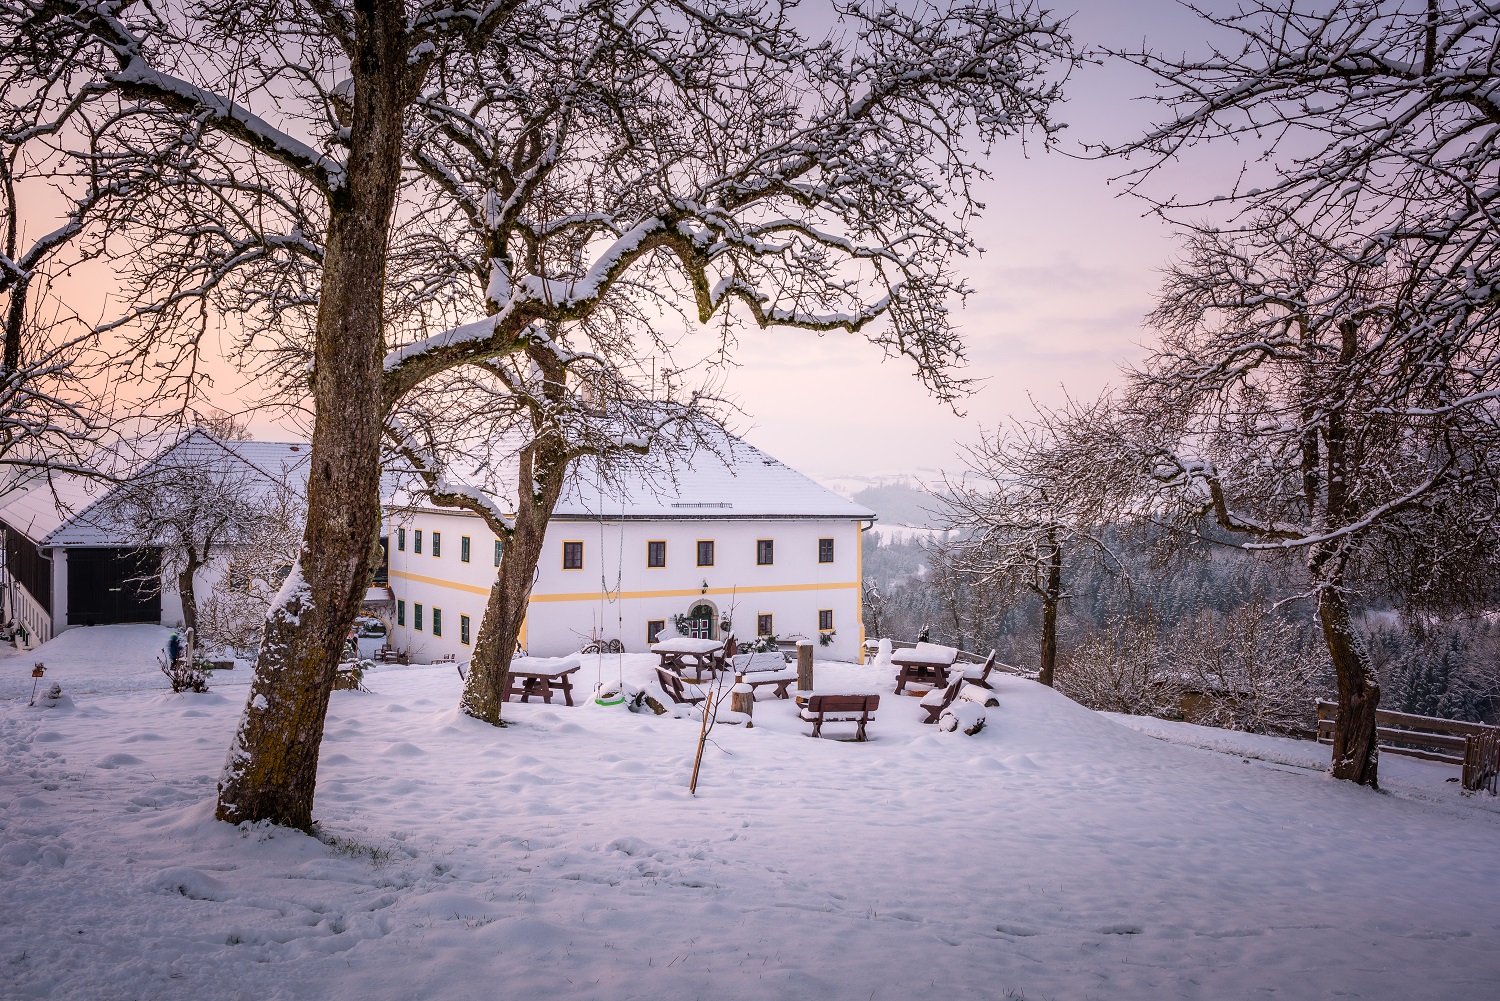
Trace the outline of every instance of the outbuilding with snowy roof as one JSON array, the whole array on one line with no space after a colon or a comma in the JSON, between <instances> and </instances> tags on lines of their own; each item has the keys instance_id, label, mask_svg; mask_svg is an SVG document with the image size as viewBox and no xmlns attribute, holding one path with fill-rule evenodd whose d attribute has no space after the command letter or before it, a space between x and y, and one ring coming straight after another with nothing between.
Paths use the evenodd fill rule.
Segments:
<instances>
[{"instance_id":1,"label":"outbuilding with snowy roof","mask_svg":"<svg viewBox=\"0 0 1500 1001\"><path fill-rule=\"evenodd\" d=\"M113 487L72 477L40 478L0 500L0 529L5 535L6 562L0 577L7 621L28 623L27 633L38 643L65 629L83 625L148 622L171 626L182 624L183 611L176 580L163 580L163 546L156 540L141 537L140 526L122 514L118 501L123 491L139 489L142 483L166 482L177 470L200 469L248 497L286 492L299 497L305 490L309 446L303 443L227 441L195 428L136 463ZM200 596L219 585L227 572L229 549L195 573L196 591Z\"/></svg>"}]
</instances>

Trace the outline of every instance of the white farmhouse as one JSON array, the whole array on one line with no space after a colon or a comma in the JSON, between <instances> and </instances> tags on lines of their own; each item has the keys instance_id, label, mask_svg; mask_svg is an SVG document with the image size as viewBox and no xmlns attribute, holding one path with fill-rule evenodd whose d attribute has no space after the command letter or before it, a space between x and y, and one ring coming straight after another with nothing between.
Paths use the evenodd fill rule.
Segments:
<instances>
[{"instance_id":1,"label":"white farmhouse","mask_svg":"<svg viewBox=\"0 0 1500 1001\"><path fill-rule=\"evenodd\" d=\"M669 624L685 634L718 638L731 629L743 642L758 636L814 640L817 656L854 661L862 651L862 531L876 519L874 513L832 492L744 442L730 436L722 456L701 450L676 469L605 490L590 482L586 470L573 478L550 523L520 643L531 655L550 656L576 651L589 642L618 640L626 651L643 652ZM387 530L391 587L396 599L394 646L424 660L450 654L468 659L499 561L499 541L478 516L421 506L390 510Z\"/></svg>"}]
</instances>

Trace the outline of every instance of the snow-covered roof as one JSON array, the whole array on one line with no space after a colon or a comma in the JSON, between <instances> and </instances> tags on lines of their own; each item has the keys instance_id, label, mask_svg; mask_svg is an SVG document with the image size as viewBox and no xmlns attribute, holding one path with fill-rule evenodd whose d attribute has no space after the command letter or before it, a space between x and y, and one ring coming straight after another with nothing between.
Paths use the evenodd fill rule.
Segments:
<instances>
[{"instance_id":1,"label":"snow-covered roof","mask_svg":"<svg viewBox=\"0 0 1500 1001\"><path fill-rule=\"evenodd\" d=\"M310 445L298 442L225 441L194 428L140 467L136 475L142 475L169 462L186 467L223 467L226 462L248 474L252 483L261 482L268 491L275 486L286 486L300 494L304 489ZM128 528L99 515L102 503L109 495L105 492L86 507L76 508L39 541L44 547L121 546L134 544Z\"/></svg>"},{"instance_id":2,"label":"snow-covered roof","mask_svg":"<svg viewBox=\"0 0 1500 1001\"><path fill-rule=\"evenodd\" d=\"M55 473L50 476L39 476L9 492L0 501L0 520L34 543L38 543L99 497L106 488L98 481L77 475Z\"/></svg>"},{"instance_id":3,"label":"snow-covered roof","mask_svg":"<svg viewBox=\"0 0 1500 1001\"><path fill-rule=\"evenodd\" d=\"M655 448L648 456L629 459L632 469L601 479L591 458L576 460L553 517L558 519L695 520L823 519L874 520L876 513L837 494L726 431L708 435L709 443L690 449ZM493 456L480 469L450 470L444 479L450 489L466 483L482 491L501 512L515 510L513 491L517 472L514 441L495 445ZM383 500L389 507L446 511L429 507L414 490L415 479L408 473L388 471L382 482Z\"/></svg>"},{"instance_id":4,"label":"snow-covered roof","mask_svg":"<svg viewBox=\"0 0 1500 1001\"><path fill-rule=\"evenodd\" d=\"M825 518L873 521L872 511L824 487L757 448L726 432L717 449L699 448L687 453L652 453L641 471L625 475L619 485L602 485L588 460L579 461L554 514L558 518L695 519Z\"/></svg>"}]
</instances>

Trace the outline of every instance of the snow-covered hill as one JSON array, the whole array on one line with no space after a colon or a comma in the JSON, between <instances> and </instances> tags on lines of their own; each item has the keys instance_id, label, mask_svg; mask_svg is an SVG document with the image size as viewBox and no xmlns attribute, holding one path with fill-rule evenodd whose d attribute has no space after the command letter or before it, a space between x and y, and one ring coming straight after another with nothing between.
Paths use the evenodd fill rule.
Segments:
<instances>
[{"instance_id":1,"label":"snow-covered hill","mask_svg":"<svg viewBox=\"0 0 1500 1001\"><path fill-rule=\"evenodd\" d=\"M11 998L443 999L1098 998L1492 998L1500 994L1500 874L1493 862L1500 826L1494 799L1463 800L1441 764L1382 761L1393 795L1347 787L1298 764L1314 745L1191 747L1169 726L1145 734L1020 679L1001 678L990 727L973 738L921 726L916 700L885 695L868 744L809 739L789 703L761 697L754 730L715 728L696 799L686 793L698 724L597 706L508 705L515 726L496 731L456 714L459 679L451 666L376 670L365 693L333 694L316 807L324 842L288 830L232 828L212 821L213 784L240 709L241 687L182 697L156 691L85 695L92 669L78 668L73 706L44 711L8 694L17 660L0 662L8 695L0 700L0 997ZM818 663L818 688L890 689L871 667ZM649 657L589 659L583 681L645 678Z\"/></svg>"}]
</instances>

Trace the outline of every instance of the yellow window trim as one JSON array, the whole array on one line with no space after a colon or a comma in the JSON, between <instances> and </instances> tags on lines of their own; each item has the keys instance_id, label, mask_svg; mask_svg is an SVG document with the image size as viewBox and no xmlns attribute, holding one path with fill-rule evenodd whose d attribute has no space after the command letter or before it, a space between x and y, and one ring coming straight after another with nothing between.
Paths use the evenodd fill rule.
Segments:
<instances>
[{"instance_id":1,"label":"yellow window trim","mask_svg":"<svg viewBox=\"0 0 1500 1001\"><path fill-rule=\"evenodd\" d=\"M695 541L695 559L699 556L698 545L705 542L713 546L713 551L714 561L706 564L701 562L695 564L699 567L712 567L716 565L717 548L715 539L699 539Z\"/></svg>"},{"instance_id":2,"label":"yellow window trim","mask_svg":"<svg viewBox=\"0 0 1500 1001\"><path fill-rule=\"evenodd\" d=\"M561 561L561 569L569 572L585 570L586 559L584 557L584 540L566 540L562 540ZM574 543L580 547L580 565L577 567L570 567L566 566L566 560L567 546Z\"/></svg>"}]
</instances>

